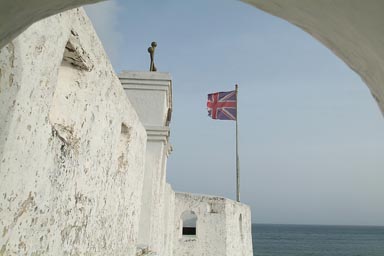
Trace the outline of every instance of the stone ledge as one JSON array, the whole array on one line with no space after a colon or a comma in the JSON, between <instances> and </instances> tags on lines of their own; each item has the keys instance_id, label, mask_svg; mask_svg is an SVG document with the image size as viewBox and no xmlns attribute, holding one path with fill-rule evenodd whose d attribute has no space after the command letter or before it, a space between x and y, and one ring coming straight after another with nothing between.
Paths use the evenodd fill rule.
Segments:
<instances>
[{"instance_id":1,"label":"stone ledge","mask_svg":"<svg viewBox=\"0 0 384 256\"><path fill-rule=\"evenodd\" d=\"M147 126L146 129L147 133L147 137L149 141L162 141L166 142L167 141L170 134L170 130L169 127L161 127L151 126Z\"/></svg>"},{"instance_id":2,"label":"stone ledge","mask_svg":"<svg viewBox=\"0 0 384 256\"><path fill-rule=\"evenodd\" d=\"M152 80L167 81L171 81L172 79L170 73L166 72L160 72L140 71L123 71L118 75L120 79L140 80Z\"/></svg>"}]
</instances>

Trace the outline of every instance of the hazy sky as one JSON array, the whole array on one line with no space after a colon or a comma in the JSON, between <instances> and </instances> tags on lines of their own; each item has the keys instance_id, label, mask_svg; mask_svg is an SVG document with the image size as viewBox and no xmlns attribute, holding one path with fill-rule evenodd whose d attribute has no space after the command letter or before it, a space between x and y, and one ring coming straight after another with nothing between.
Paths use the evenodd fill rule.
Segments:
<instances>
[{"instance_id":1,"label":"hazy sky","mask_svg":"<svg viewBox=\"0 0 384 256\"><path fill-rule=\"evenodd\" d=\"M251 206L253 223L333 224L384 225L384 119L365 85L357 75L320 43L298 28L282 20L235 0L194 0L190 1L170 0L144 0L126 1L120 0L97 4L86 8L90 16L117 73L123 70L148 70L149 60L147 49L152 41L157 41L155 62L159 72L170 72L173 78L173 108L171 138L174 150L168 161L167 180L175 190L235 198L235 123L231 121L216 121L208 118L206 108L206 95L211 92L233 90L235 83L239 84L239 115L241 182L241 199Z\"/></svg>"}]
</instances>

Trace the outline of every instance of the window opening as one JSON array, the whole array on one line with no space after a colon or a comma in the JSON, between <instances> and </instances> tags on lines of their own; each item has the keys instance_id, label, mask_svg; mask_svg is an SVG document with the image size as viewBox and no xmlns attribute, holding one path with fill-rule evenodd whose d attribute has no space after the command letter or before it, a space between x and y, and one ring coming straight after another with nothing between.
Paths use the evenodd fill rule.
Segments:
<instances>
[{"instance_id":1,"label":"window opening","mask_svg":"<svg viewBox=\"0 0 384 256\"><path fill-rule=\"evenodd\" d=\"M196 236L196 230L197 218L196 214L192 211L185 211L182 215L181 217L182 221L182 235L185 236Z\"/></svg>"}]
</instances>

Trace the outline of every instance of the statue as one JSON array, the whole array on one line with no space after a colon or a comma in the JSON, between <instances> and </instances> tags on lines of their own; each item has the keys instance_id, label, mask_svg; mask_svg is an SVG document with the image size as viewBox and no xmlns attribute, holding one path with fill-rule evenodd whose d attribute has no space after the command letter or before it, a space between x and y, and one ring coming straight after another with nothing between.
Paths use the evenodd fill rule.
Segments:
<instances>
[{"instance_id":1,"label":"statue","mask_svg":"<svg viewBox=\"0 0 384 256\"><path fill-rule=\"evenodd\" d=\"M154 57L155 49L157 45L157 43L156 42L152 42L151 45L152 46L148 48L148 53L149 51L151 61L150 64L150 70L148 71L154 72L158 71L157 70L154 63Z\"/></svg>"}]
</instances>

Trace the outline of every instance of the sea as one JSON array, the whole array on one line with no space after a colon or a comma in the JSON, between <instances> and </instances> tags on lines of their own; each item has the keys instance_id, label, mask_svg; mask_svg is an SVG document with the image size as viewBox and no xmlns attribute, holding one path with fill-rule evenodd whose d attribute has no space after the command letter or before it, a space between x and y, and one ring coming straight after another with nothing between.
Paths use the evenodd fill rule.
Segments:
<instances>
[{"instance_id":1,"label":"sea","mask_svg":"<svg viewBox=\"0 0 384 256\"><path fill-rule=\"evenodd\" d=\"M258 224L252 224L252 235L254 256L384 256L384 227L368 226L330 226L308 225L292 225Z\"/></svg>"}]
</instances>

